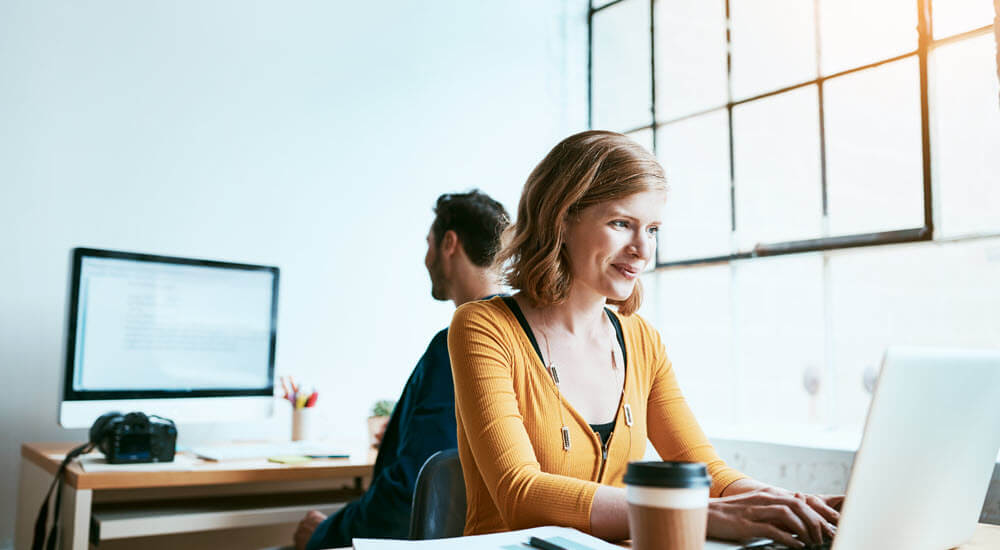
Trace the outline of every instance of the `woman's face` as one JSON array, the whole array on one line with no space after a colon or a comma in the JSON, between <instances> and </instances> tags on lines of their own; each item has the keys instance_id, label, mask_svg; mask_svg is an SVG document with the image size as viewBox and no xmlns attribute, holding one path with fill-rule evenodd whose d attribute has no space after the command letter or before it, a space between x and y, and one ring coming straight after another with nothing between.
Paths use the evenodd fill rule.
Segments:
<instances>
[{"instance_id":1,"label":"woman's face","mask_svg":"<svg viewBox=\"0 0 1000 550\"><path fill-rule=\"evenodd\" d=\"M592 292L613 300L625 300L631 295L639 276L648 263L655 257L656 232L661 224L661 215L666 199L666 191L651 190L637 193L621 199L590 206L581 211L575 219L570 221L566 238L566 245L570 260L574 291Z\"/></svg>"}]
</instances>

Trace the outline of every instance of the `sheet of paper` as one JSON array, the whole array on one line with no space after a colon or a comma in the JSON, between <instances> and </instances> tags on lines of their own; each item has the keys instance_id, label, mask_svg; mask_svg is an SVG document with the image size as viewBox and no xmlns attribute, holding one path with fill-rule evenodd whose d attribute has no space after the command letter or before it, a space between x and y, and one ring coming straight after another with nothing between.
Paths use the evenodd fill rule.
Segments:
<instances>
[{"instance_id":1,"label":"sheet of paper","mask_svg":"<svg viewBox=\"0 0 1000 550\"><path fill-rule=\"evenodd\" d=\"M622 550L621 546L609 543L571 528L548 526L487 535L420 541L377 539L353 539L353 550L399 550L460 548L466 550L527 550L526 542L533 536L541 538L570 550ZM740 548L740 544L706 541L705 550L727 550Z\"/></svg>"},{"instance_id":2,"label":"sheet of paper","mask_svg":"<svg viewBox=\"0 0 1000 550\"><path fill-rule=\"evenodd\" d=\"M126 471L181 471L192 470L198 461L190 456L179 454L175 455L174 461L170 462L165 462L130 464L108 464L103 454L95 453L82 456L79 460L81 466L85 472Z\"/></svg>"},{"instance_id":3,"label":"sheet of paper","mask_svg":"<svg viewBox=\"0 0 1000 550\"><path fill-rule=\"evenodd\" d=\"M376 539L354 539L352 547L356 550L407 550L417 548L438 548L442 549L457 548L468 550L526 550L525 544L533 535L559 545L568 550L621 550L620 546L614 545L571 528L547 526L495 534L422 541L411 541Z\"/></svg>"},{"instance_id":4,"label":"sheet of paper","mask_svg":"<svg viewBox=\"0 0 1000 550\"><path fill-rule=\"evenodd\" d=\"M210 445L200 445L194 446L189 449L192 453L206 459L218 461L258 459L281 456L330 456L343 457L348 454L342 449L323 442L300 441L296 442L241 443Z\"/></svg>"}]
</instances>

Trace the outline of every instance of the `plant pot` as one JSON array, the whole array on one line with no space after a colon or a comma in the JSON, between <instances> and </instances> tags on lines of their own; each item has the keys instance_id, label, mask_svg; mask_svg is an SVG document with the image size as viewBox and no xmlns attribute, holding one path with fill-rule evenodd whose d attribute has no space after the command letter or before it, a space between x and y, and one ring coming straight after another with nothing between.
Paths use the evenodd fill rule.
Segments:
<instances>
[{"instance_id":1,"label":"plant pot","mask_svg":"<svg viewBox=\"0 0 1000 550\"><path fill-rule=\"evenodd\" d=\"M390 418L389 416L371 416L367 418L367 422L369 438L369 442L372 447L379 447L375 437L377 433L381 430L383 426L387 424Z\"/></svg>"},{"instance_id":2,"label":"plant pot","mask_svg":"<svg viewBox=\"0 0 1000 550\"><path fill-rule=\"evenodd\" d=\"M310 439L311 431L310 427L313 414L313 408L302 408L292 410L292 441L301 441Z\"/></svg>"}]
</instances>

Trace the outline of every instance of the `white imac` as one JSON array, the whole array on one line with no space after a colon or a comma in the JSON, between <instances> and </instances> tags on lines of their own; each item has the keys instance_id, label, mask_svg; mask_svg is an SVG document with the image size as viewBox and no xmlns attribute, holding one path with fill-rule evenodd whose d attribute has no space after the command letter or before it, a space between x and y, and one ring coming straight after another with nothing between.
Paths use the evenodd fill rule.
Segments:
<instances>
[{"instance_id":1,"label":"white imac","mask_svg":"<svg viewBox=\"0 0 1000 550\"><path fill-rule=\"evenodd\" d=\"M179 423L244 421L267 418L273 413L274 369L279 268L83 248L75 248L72 254L72 273L69 306L65 371L59 417L61 427L86 429L104 412L141 412L163 416Z\"/></svg>"}]
</instances>

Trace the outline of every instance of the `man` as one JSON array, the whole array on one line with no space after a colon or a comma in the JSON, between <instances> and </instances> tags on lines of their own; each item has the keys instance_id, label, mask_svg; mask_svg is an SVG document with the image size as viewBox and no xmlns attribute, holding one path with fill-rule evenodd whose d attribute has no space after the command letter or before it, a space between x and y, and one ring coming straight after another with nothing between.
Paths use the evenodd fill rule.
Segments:
<instances>
[{"instance_id":1,"label":"man","mask_svg":"<svg viewBox=\"0 0 1000 550\"><path fill-rule=\"evenodd\" d=\"M329 517L311 510L300 523L294 535L297 550L351 546L353 537L407 539L414 486L420 468L429 456L440 450L455 448L457 431L454 407L454 392L445 328L435 335L407 382L382 437L370 487L363 496ZM498 273L493 268L493 258L499 247L500 235L509 223L509 216L501 204L477 190L461 194L445 194L438 198L435 209L436 217L427 236L428 247L425 262L432 284L432 297L437 300L451 300L457 308L465 302L499 294Z\"/></svg>"}]
</instances>

